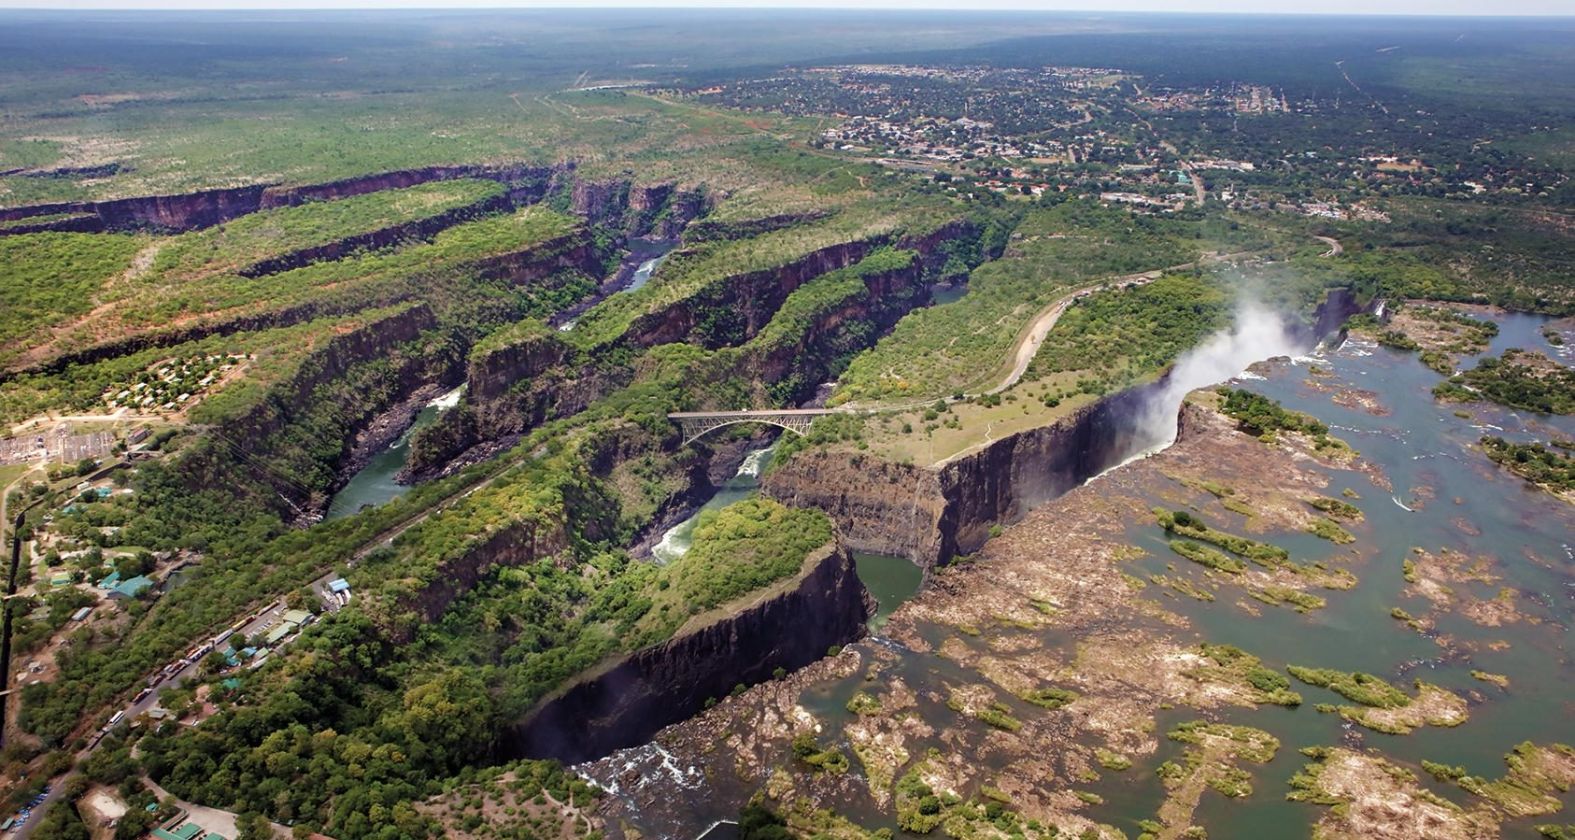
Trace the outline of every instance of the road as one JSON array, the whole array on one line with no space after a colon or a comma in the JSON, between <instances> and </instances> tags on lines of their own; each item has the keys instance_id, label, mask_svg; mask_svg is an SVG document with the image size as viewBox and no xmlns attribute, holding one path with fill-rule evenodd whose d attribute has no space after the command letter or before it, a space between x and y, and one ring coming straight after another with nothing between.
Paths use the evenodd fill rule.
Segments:
<instances>
[{"instance_id":1,"label":"road","mask_svg":"<svg viewBox=\"0 0 1575 840\"><path fill-rule=\"evenodd\" d=\"M1018 342L1011 371L997 384L987 390L985 394L998 394L1015 385L1024 375L1044 340L1070 305L1078 299L1097 292L1130 285L1144 285L1157 279L1167 273L1186 270L1208 264L1232 260L1247 256L1247 251L1237 253L1208 255L1195 261L1109 279L1073 290L1054 301L1037 315Z\"/></svg>"},{"instance_id":2,"label":"road","mask_svg":"<svg viewBox=\"0 0 1575 840\"><path fill-rule=\"evenodd\" d=\"M1178 168L1187 174L1193 190L1198 207L1203 207L1206 199L1206 191L1204 181L1201 174L1188 162L1184 160L1178 160Z\"/></svg>"},{"instance_id":3,"label":"road","mask_svg":"<svg viewBox=\"0 0 1575 840\"><path fill-rule=\"evenodd\" d=\"M1323 236L1314 236L1313 238L1322 242L1328 245L1330 249L1319 255L1322 257L1332 257L1337 256L1343 253L1343 246L1341 242L1333 237Z\"/></svg>"},{"instance_id":4,"label":"road","mask_svg":"<svg viewBox=\"0 0 1575 840\"><path fill-rule=\"evenodd\" d=\"M1044 340L1070 305L1077 300L1090 294L1124 284L1142 285L1152 281L1162 275L1166 269L1161 269L1134 275L1130 275L1103 283L1080 288L1059 298L1034 318L1027 331L1018 342L1014 358L1014 366L1005 378L983 393L991 395L1001 393L1016 384L1026 372Z\"/></svg>"}]
</instances>

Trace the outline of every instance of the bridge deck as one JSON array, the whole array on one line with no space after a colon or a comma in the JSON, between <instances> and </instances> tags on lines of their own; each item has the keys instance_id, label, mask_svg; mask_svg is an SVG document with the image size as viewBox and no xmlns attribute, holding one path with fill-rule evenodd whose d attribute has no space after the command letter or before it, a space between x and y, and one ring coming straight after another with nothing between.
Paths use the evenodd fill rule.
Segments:
<instances>
[{"instance_id":1,"label":"bridge deck","mask_svg":"<svg viewBox=\"0 0 1575 840\"><path fill-rule=\"evenodd\" d=\"M847 413L842 410L821 408L817 409L744 410L727 411L693 412L674 412L667 415L672 420L750 417L788 416L812 416L836 413Z\"/></svg>"}]
</instances>

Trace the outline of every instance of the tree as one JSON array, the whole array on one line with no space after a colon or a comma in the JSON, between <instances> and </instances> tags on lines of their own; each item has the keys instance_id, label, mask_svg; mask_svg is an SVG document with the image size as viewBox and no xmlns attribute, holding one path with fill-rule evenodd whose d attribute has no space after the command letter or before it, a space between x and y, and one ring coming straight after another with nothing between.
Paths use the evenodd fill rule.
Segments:
<instances>
[{"instance_id":1,"label":"tree","mask_svg":"<svg viewBox=\"0 0 1575 840\"><path fill-rule=\"evenodd\" d=\"M265 816L254 812L240 814L236 819L237 833L237 840L272 840L273 836L272 826Z\"/></svg>"},{"instance_id":2,"label":"tree","mask_svg":"<svg viewBox=\"0 0 1575 840\"><path fill-rule=\"evenodd\" d=\"M742 809L739 816L738 831L741 840L791 840L794 836L781 817L757 802L751 802Z\"/></svg>"}]
</instances>

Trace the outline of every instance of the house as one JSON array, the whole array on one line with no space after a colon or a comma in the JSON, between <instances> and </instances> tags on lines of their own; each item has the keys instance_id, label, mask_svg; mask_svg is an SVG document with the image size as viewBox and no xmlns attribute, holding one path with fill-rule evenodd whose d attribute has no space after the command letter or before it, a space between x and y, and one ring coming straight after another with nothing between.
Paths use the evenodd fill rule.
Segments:
<instances>
[{"instance_id":1,"label":"house","mask_svg":"<svg viewBox=\"0 0 1575 840\"><path fill-rule=\"evenodd\" d=\"M80 622L86 619L91 613L93 608L90 606L84 606L79 609L72 615L71 620L74 622Z\"/></svg>"},{"instance_id":2,"label":"house","mask_svg":"<svg viewBox=\"0 0 1575 840\"><path fill-rule=\"evenodd\" d=\"M98 582L97 586L102 589L110 589L116 586L121 580L121 574L117 571L112 573Z\"/></svg>"},{"instance_id":3,"label":"house","mask_svg":"<svg viewBox=\"0 0 1575 840\"><path fill-rule=\"evenodd\" d=\"M337 595L349 592L350 588L350 584L343 578L337 578L328 582L327 586L330 592Z\"/></svg>"}]
</instances>

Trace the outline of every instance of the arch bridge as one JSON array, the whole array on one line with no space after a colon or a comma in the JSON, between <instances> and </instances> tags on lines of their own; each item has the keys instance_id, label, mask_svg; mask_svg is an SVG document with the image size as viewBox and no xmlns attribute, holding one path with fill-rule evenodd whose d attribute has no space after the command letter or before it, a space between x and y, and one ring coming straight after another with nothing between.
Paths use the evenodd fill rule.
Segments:
<instances>
[{"instance_id":1,"label":"arch bridge","mask_svg":"<svg viewBox=\"0 0 1575 840\"><path fill-rule=\"evenodd\" d=\"M806 434L811 423L819 416L849 412L834 409L783 409L779 410L759 410L669 413L668 419L678 424L684 437L683 445L687 445L716 429L740 423L762 423L776 426L801 436Z\"/></svg>"}]
</instances>

